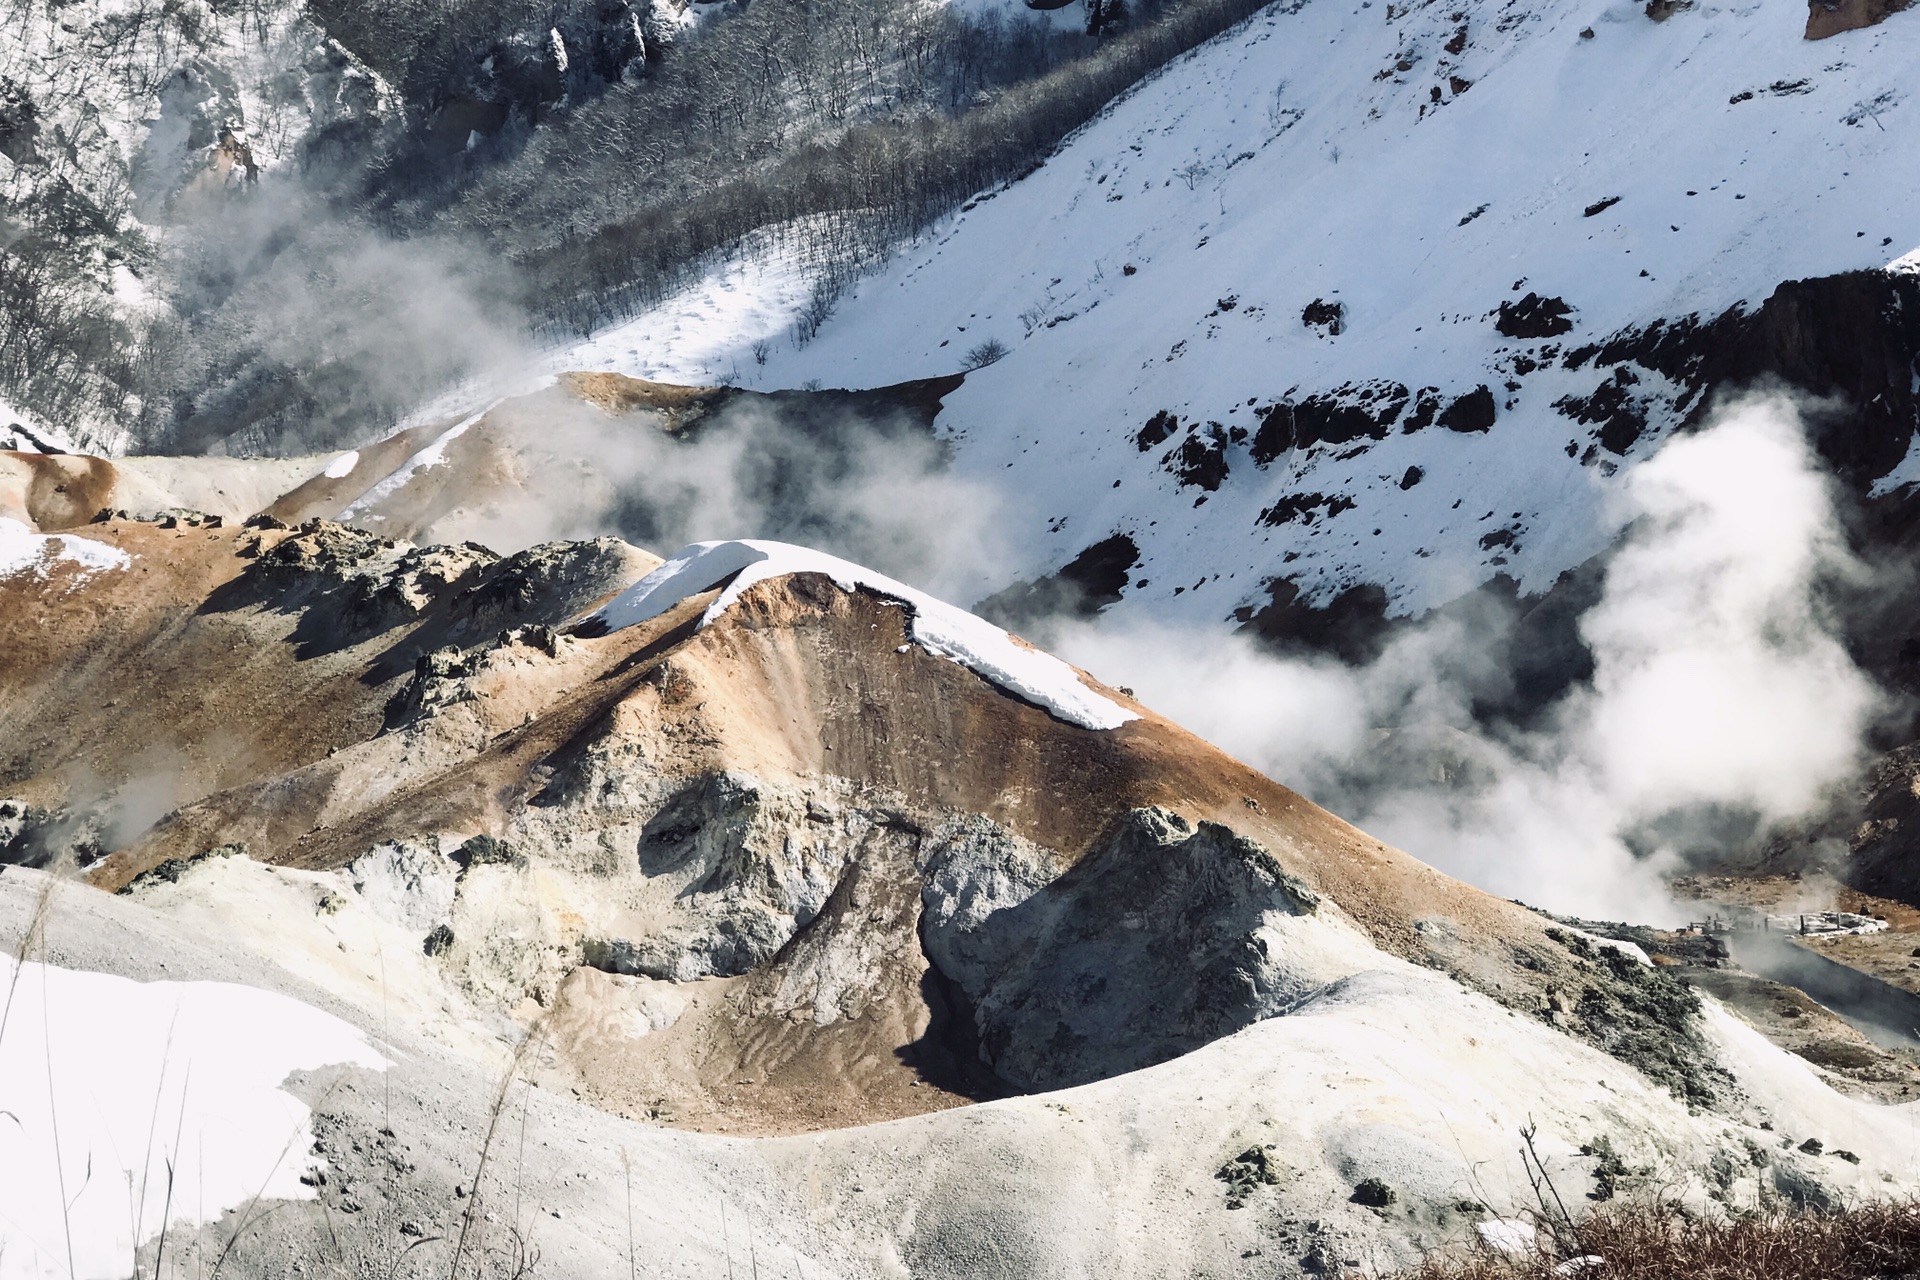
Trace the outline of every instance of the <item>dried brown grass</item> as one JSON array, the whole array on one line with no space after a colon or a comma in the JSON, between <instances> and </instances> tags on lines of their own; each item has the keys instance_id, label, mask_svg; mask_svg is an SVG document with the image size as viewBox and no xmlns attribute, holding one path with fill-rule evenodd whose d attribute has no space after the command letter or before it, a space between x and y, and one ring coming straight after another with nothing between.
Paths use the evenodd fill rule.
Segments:
<instances>
[{"instance_id":1,"label":"dried brown grass","mask_svg":"<svg viewBox=\"0 0 1920 1280\"><path fill-rule=\"evenodd\" d=\"M1920 1274L1920 1201L1874 1202L1830 1214L1783 1210L1733 1217L1704 1217L1676 1212L1671 1206L1653 1203L1604 1206L1576 1224L1540 1232L1540 1252L1518 1258L1485 1250L1438 1252L1400 1280L1562 1280L1570 1274L1594 1280L1882 1280ZM1582 1265L1567 1260L1591 1256L1605 1260L1599 1265Z\"/></svg>"}]
</instances>

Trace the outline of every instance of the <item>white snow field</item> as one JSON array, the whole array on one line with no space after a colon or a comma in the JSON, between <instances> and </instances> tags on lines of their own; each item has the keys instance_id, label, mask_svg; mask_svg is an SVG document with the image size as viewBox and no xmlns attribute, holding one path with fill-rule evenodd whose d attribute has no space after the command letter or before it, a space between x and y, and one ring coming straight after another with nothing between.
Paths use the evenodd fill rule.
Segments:
<instances>
[{"instance_id":1,"label":"white snow field","mask_svg":"<svg viewBox=\"0 0 1920 1280\"><path fill-rule=\"evenodd\" d=\"M1114 729L1138 716L1088 688L1070 665L1040 650L1020 643L997 626L880 574L836 557L784 543L750 540L701 542L680 551L590 616L614 631L660 616L682 600L726 582L727 586L705 610L699 624L705 628L733 606L748 588L761 581L809 571L827 576L845 591L863 587L909 606L912 642L932 654L966 666L990 682L1047 709L1065 721L1096 730Z\"/></svg>"},{"instance_id":2,"label":"white snow field","mask_svg":"<svg viewBox=\"0 0 1920 1280\"><path fill-rule=\"evenodd\" d=\"M358 464L360 455L357 451L348 451L337 456L327 464L321 473L325 478L341 479L350 475Z\"/></svg>"},{"instance_id":3,"label":"white snow field","mask_svg":"<svg viewBox=\"0 0 1920 1280\"><path fill-rule=\"evenodd\" d=\"M0 579L30 572L45 580L57 569L69 569L76 574L74 587L86 576L102 571L125 568L132 563L128 553L106 543L69 534L43 535L19 520L0 516Z\"/></svg>"},{"instance_id":4,"label":"white snow field","mask_svg":"<svg viewBox=\"0 0 1920 1280\"><path fill-rule=\"evenodd\" d=\"M134 1251L171 1223L200 1224L252 1202L312 1198L299 1177L313 1165L308 1106L280 1088L291 1072L344 1063L375 1070L387 1065L358 1029L288 997L228 982L144 982L0 956L0 1249L0 1280L114 1280L132 1274Z\"/></svg>"},{"instance_id":5,"label":"white snow field","mask_svg":"<svg viewBox=\"0 0 1920 1280\"><path fill-rule=\"evenodd\" d=\"M692 385L712 385L725 381L749 383L758 371L755 343L765 343L767 354L787 342L789 326L810 297L814 276L794 253L776 250L774 239L758 241L758 251L714 265L701 278L635 318L605 330L578 345L553 349L540 363L549 375L578 369L617 370L656 381Z\"/></svg>"},{"instance_id":6,"label":"white snow field","mask_svg":"<svg viewBox=\"0 0 1920 1280\"><path fill-rule=\"evenodd\" d=\"M1782 281L1881 266L1920 246L1920 116L1911 81L1920 59L1920 16L1899 13L1878 27L1808 43L1800 5L1702 3L1658 23L1624 0L1398 5L1367 2L1278 4L1172 65L1109 108L1028 178L980 197L846 296L809 346L778 340L763 367L749 353L773 310L800 296L790 264L739 261L713 273L736 288L703 304L696 293L558 361L654 378L737 367L744 386L872 386L957 370L967 350L991 338L1011 350L948 398L941 419L964 475L994 479L1008 494L1012 541L1030 548L1021 572L1047 571L1113 531L1129 532L1144 553L1122 611L1215 624L1280 572L1319 596L1358 581L1386 585L1395 613L1437 605L1504 569L1532 590L1604 546L1614 530L1601 502L1612 469L1571 458L1592 433L1550 406L1593 389L1597 371L1529 366L1544 345L1568 348L1632 325L1760 302ZM1256 467L1243 435L1224 447L1229 474L1215 493L1184 486L1133 438L1156 412L1251 432L1264 406L1370 378L1455 396L1486 384L1497 397L1498 422L1484 435L1434 429L1300 451ZM1528 292L1566 299L1574 329L1553 344L1502 338L1490 315ZM1352 509L1268 526L1260 515L1285 493L1344 497ZM1303 324L1303 308L1318 299L1344 307L1343 332ZM1649 453L1672 422L1654 420L1624 462ZM1494 527L1516 530L1511 545L1480 545ZM729 339L728 317L755 316Z\"/></svg>"},{"instance_id":7,"label":"white snow field","mask_svg":"<svg viewBox=\"0 0 1920 1280\"><path fill-rule=\"evenodd\" d=\"M1324 985L1292 1009L1178 1059L1093 1084L851 1129L751 1140L622 1121L558 1090L534 1090L523 1171L503 1175L525 1195L523 1222L558 1276L614 1276L630 1266L623 1158L631 1161L642 1274L724 1275L728 1251L745 1275L744 1222L770 1274L848 1277L1244 1275L1248 1249L1273 1256L1314 1245L1345 1268L1388 1270L1411 1259L1415 1245L1470 1239L1478 1222L1522 1216L1533 1204L1516 1152L1520 1127L1538 1125L1540 1153L1568 1197L1588 1188L1594 1162L1578 1149L1604 1135L1665 1194L1702 1206L1719 1168L1733 1170L1732 1203L1813 1192L1834 1198L1903 1193L1920 1184L1920 1104L1885 1106L1837 1094L1815 1071L1706 1000L1706 1037L1741 1089L1725 1110L1691 1108L1616 1059L1374 948L1335 912L1321 912L1268 936L1321 973ZM52 1042L68 1197L84 1175L89 1089L113 1124L113 1147L93 1146L97 1202L77 1201L108 1242L131 1220L125 1175L148 1150L194 1154L199 1100L218 1098L246 1142L221 1148L229 1206L249 1200L306 1114L273 1088L285 1072L332 1061L379 1067L363 1041L280 995L239 996L225 983L149 983L53 969ZM349 873L293 873L236 858L215 860L136 899L64 894L49 937L78 964L153 969L158 955L184 977L245 970L253 981L324 1001L370 1031L389 1021L381 984L353 972L336 942L361 935L381 907L354 890ZM456 1181L469 1185L500 1063L461 1022L462 1000L441 986L447 1017L416 1016L435 1006L434 967L413 947L387 956L403 999L390 1020L394 1063L372 1089L353 1068L299 1085L298 1092L364 1138L390 1124L418 1164L399 1184L438 1208L429 1235L457 1226ZM5 1109L46 1107L37 967L21 980L0 1063ZM16 1196L18 1132L0 1120L0 1206L36 1205L35 1230L62 1228L43 1162ZM1225 1211L1221 1166L1254 1146L1269 1148L1282 1180L1242 1212ZM15 871L0 878L0 931L11 937L40 877ZM269 1227L250 1234L235 1274L253 1275L286 1252ZM1396 1187L1400 1204L1388 1215L1349 1203L1352 1186L1369 1176ZM265 1198L303 1197L304 1133ZM197 1170L176 1168L174 1215L198 1213ZM51 1268L29 1269L8 1246L7 1277L66 1273L57 1238ZM313 911L311 894L326 881L345 902L336 914ZM229 929L294 900L269 930ZM215 1145L209 1129L206 1211L215 1213ZM75 1274L111 1275L112 1245ZM187 1060L195 1063L181 1140L180 1097ZM1808 1157L1794 1147L1817 1136L1831 1154ZM295 1202L272 1220L281 1225L314 1211ZM232 1219L210 1234L213 1253L234 1227ZM158 1230L153 1190L144 1230ZM160 1058L175 1064L157 1089Z\"/></svg>"}]
</instances>

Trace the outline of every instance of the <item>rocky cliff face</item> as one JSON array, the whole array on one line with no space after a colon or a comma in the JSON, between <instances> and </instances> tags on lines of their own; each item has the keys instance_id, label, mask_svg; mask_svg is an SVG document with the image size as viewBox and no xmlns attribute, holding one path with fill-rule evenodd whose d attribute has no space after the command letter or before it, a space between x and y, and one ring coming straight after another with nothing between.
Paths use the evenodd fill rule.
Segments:
<instances>
[{"instance_id":1,"label":"rocky cliff face","mask_svg":"<svg viewBox=\"0 0 1920 1280\"><path fill-rule=\"evenodd\" d=\"M921 935L941 975L958 985L974 1008L981 1056L1003 1080L1027 1090L1056 1087L1155 1064L1287 1009L1329 978L1339 959L1315 956L1316 930L1289 927L1318 908L1321 896L1283 868L1265 849L1215 822L1195 827L1174 811L1150 807L1125 814L1110 834L1057 879L1029 885L1003 874L1012 850L1003 845L989 853L975 842L936 851ZM1161 959L1170 954L1183 958L1173 971Z\"/></svg>"},{"instance_id":2,"label":"rocky cliff face","mask_svg":"<svg viewBox=\"0 0 1920 1280\"><path fill-rule=\"evenodd\" d=\"M1652 419L1677 415L1688 429L1705 421L1715 397L1757 386L1784 386L1831 400L1825 412L1814 414L1812 437L1817 449L1839 478L1860 491L1891 473L1907 457L1920 415L1915 389L1915 362L1920 359L1920 273L1892 269L1784 282L1755 309L1736 308L1711 320L1696 317L1624 331L1566 353L1564 366L1606 375L1592 394L1564 406L1564 412L1596 427L1595 437L1611 452L1623 455ZM1667 391L1640 391L1643 379Z\"/></svg>"},{"instance_id":3,"label":"rocky cliff face","mask_svg":"<svg viewBox=\"0 0 1920 1280\"><path fill-rule=\"evenodd\" d=\"M1892 14L1908 7L1904 0L1810 0L1805 36L1809 40L1823 40L1851 31L1873 26L1883 21Z\"/></svg>"}]
</instances>

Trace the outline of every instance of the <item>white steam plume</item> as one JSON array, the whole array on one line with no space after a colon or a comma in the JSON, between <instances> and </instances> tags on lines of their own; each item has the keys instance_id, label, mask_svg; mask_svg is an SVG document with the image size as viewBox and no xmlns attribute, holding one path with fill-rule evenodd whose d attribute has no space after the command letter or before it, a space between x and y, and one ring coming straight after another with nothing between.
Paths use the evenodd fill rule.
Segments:
<instances>
[{"instance_id":1,"label":"white steam plume","mask_svg":"<svg viewBox=\"0 0 1920 1280\"><path fill-rule=\"evenodd\" d=\"M1600 660L1588 704L1575 709L1587 755L1605 766L1609 791L1641 814L1703 801L1744 805L1775 821L1804 811L1859 761L1859 739L1878 701L1873 687L1822 623L1814 600L1821 579L1859 572L1842 545L1828 482L1811 456L1791 403L1772 396L1738 403L1707 433L1675 440L1631 476L1621 498L1638 522L1608 570L1605 596L1582 621L1582 633Z\"/></svg>"},{"instance_id":2,"label":"white steam plume","mask_svg":"<svg viewBox=\"0 0 1920 1280\"><path fill-rule=\"evenodd\" d=\"M1364 670L1322 660L1274 660L1243 639L1139 625L1078 628L1061 639L1062 654L1110 680L1130 683L1145 702L1406 851L1487 889L1567 912L1651 920L1674 914L1659 877L1681 853L1650 835L1677 815L1734 813L1772 825L1809 813L1862 762L1862 738L1881 697L1827 628L1818 601L1821 582L1859 572L1841 543L1830 485L1806 445L1795 406L1783 396L1739 401L1698 434L1675 439L1626 476L1616 495L1625 538L1607 568L1603 596L1579 624L1596 663L1591 685L1578 685L1528 731L1493 732L1475 724L1470 704L1498 647L1457 620L1438 621L1403 635Z\"/></svg>"},{"instance_id":3,"label":"white steam plume","mask_svg":"<svg viewBox=\"0 0 1920 1280\"><path fill-rule=\"evenodd\" d=\"M750 537L801 544L874 568L948 600L973 600L993 589L1008 552L997 492L987 484L952 474L941 443L899 414L795 417L777 405L746 397L725 405L683 435L670 435L644 413L616 419L589 405L554 395L522 406L505 406L449 447L449 457L468 451L460 467L420 469L408 483L422 491L417 509L406 487L348 518L380 531L432 542L476 541L505 554L546 541L613 534L665 556L692 542ZM452 476L445 504L426 492Z\"/></svg>"}]
</instances>

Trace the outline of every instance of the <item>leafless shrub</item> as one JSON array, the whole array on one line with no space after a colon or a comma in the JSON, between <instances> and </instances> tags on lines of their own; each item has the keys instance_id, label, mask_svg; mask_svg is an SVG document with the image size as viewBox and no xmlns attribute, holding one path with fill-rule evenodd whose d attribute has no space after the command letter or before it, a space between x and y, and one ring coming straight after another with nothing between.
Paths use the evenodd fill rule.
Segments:
<instances>
[{"instance_id":1,"label":"leafless shrub","mask_svg":"<svg viewBox=\"0 0 1920 1280\"><path fill-rule=\"evenodd\" d=\"M967 350L963 356L961 366L962 371L973 371L997 362L1009 354L1008 348L997 339L989 338Z\"/></svg>"},{"instance_id":2,"label":"leafless shrub","mask_svg":"<svg viewBox=\"0 0 1920 1280\"><path fill-rule=\"evenodd\" d=\"M815 337L819 329L832 314L839 292L839 286L824 277L815 283L806 303L795 322L795 335L797 344L803 347Z\"/></svg>"}]
</instances>

